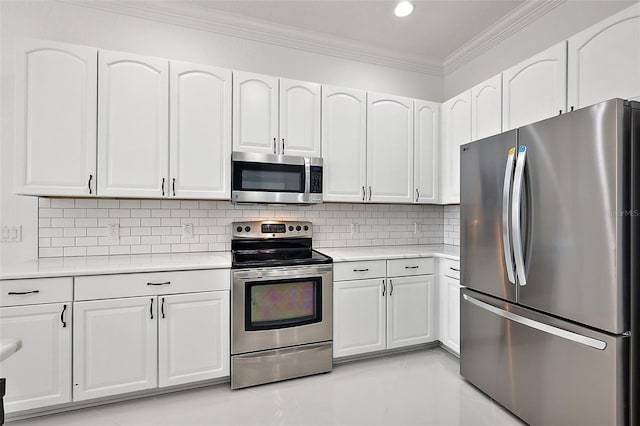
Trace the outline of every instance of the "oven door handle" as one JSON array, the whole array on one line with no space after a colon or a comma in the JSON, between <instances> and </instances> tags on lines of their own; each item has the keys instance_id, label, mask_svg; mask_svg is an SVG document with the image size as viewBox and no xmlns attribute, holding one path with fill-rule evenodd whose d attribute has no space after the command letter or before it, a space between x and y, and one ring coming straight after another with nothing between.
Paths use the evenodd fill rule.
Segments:
<instances>
[{"instance_id":1,"label":"oven door handle","mask_svg":"<svg viewBox=\"0 0 640 426\"><path fill-rule=\"evenodd\" d=\"M254 270L238 270L232 273L234 280L250 281L263 280L268 280L284 278L290 279L301 278L308 278L312 276L318 276L327 274L332 272L332 264L322 264L322 265L299 267L294 267L270 268Z\"/></svg>"}]
</instances>

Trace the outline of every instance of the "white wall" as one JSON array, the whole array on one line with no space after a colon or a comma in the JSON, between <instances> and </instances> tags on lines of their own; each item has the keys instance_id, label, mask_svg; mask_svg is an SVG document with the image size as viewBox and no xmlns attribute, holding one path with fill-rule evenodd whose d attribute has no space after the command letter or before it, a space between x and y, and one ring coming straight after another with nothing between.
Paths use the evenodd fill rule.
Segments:
<instances>
[{"instance_id":1,"label":"white wall","mask_svg":"<svg viewBox=\"0 0 640 426\"><path fill-rule=\"evenodd\" d=\"M548 13L461 67L445 75L444 82L444 99L448 99L474 86L524 60L566 39L597 22L636 2L630 1L568 1L557 7Z\"/></svg>"},{"instance_id":2,"label":"white wall","mask_svg":"<svg viewBox=\"0 0 640 426\"><path fill-rule=\"evenodd\" d=\"M271 45L163 23L114 14L79 5L46 1L0 1L0 90L1 95L0 119L0 225L23 225L23 239L21 243L0 243L0 265L23 261L37 256L37 198L13 195L14 93L14 38L21 36L54 40L182 60L335 85L371 90L418 98L437 100L442 98L442 78Z\"/></svg>"}]
</instances>

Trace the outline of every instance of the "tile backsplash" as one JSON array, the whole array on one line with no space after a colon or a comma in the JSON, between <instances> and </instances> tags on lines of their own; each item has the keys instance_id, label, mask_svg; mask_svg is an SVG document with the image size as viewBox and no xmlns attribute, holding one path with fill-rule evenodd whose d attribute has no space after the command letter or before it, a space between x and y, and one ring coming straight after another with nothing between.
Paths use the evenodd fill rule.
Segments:
<instances>
[{"instance_id":1,"label":"tile backsplash","mask_svg":"<svg viewBox=\"0 0 640 426\"><path fill-rule=\"evenodd\" d=\"M448 205L444 207L444 216L443 229L444 235L443 234L444 241L443 239L444 244L460 245L460 205Z\"/></svg>"},{"instance_id":2,"label":"tile backsplash","mask_svg":"<svg viewBox=\"0 0 640 426\"><path fill-rule=\"evenodd\" d=\"M459 206L363 204L329 203L307 206L236 205L226 201L199 201L108 199L39 198L39 257L79 256L230 250L231 223L235 221L272 219L312 221L314 233L314 247L332 247L459 243ZM108 236L108 225L118 225L119 237ZM183 224L192 224L193 236L183 236Z\"/></svg>"}]
</instances>

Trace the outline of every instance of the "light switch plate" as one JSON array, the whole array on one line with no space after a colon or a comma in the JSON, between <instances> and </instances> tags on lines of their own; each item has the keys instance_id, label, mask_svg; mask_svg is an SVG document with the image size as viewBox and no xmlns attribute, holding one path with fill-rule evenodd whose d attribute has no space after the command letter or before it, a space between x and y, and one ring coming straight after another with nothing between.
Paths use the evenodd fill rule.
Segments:
<instances>
[{"instance_id":1,"label":"light switch plate","mask_svg":"<svg viewBox=\"0 0 640 426\"><path fill-rule=\"evenodd\" d=\"M118 240L119 238L119 224L108 224L107 227L107 238L110 240Z\"/></svg>"},{"instance_id":2,"label":"light switch plate","mask_svg":"<svg viewBox=\"0 0 640 426\"><path fill-rule=\"evenodd\" d=\"M189 223L187 224L183 224L182 227L182 236L185 237L193 237L193 224Z\"/></svg>"},{"instance_id":3,"label":"light switch plate","mask_svg":"<svg viewBox=\"0 0 640 426\"><path fill-rule=\"evenodd\" d=\"M22 235L22 225L15 225L13 226L2 226L1 235L1 242L20 242Z\"/></svg>"}]
</instances>

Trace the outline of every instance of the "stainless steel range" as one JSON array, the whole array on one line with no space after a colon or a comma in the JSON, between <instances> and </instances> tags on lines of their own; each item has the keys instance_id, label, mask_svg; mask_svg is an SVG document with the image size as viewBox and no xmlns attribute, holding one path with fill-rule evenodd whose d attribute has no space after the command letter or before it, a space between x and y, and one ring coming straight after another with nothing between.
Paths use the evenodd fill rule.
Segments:
<instances>
[{"instance_id":1,"label":"stainless steel range","mask_svg":"<svg viewBox=\"0 0 640 426\"><path fill-rule=\"evenodd\" d=\"M310 222L253 221L233 223L232 237L233 271L232 299L231 374L231 388L235 389L308 375L332 371L332 259L312 249L312 226Z\"/></svg>"}]
</instances>

